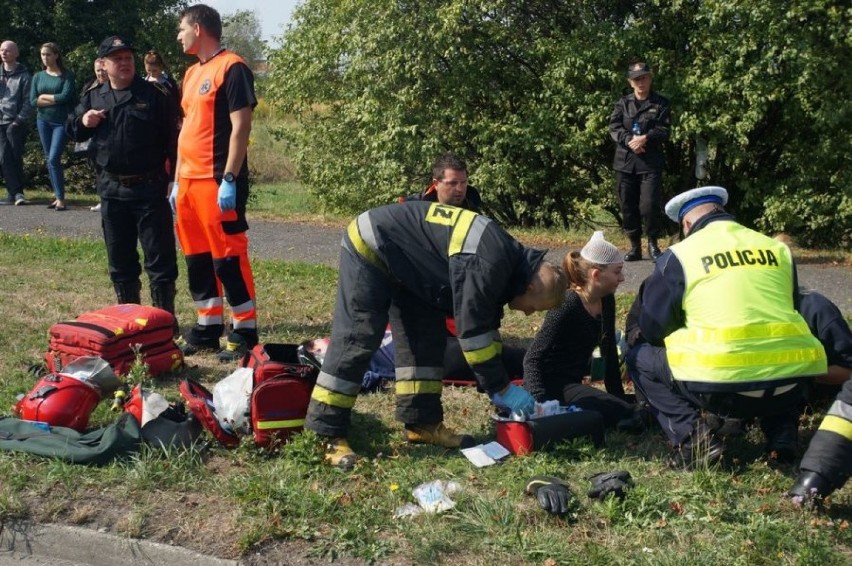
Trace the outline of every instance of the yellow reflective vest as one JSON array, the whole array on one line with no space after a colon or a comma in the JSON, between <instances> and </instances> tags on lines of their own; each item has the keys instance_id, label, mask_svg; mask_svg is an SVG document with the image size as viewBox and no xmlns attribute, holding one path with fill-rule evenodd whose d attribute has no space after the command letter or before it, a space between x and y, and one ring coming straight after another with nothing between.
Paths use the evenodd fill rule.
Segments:
<instances>
[{"instance_id":1,"label":"yellow reflective vest","mask_svg":"<svg viewBox=\"0 0 852 566\"><path fill-rule=\"evenodd\" d=\"M686 318L686 326L665 337L667 355L673 376L677 380L720 384L731 383L742 388L742 384L775 381L794 377L818 375L826 372L826 357L822 345L810 332L806 323L793 306L793 264L791 254L786 245L732 221L714 221L670 248L682 265L685 278L683 308Z\"/></svg>"}]
</instances>

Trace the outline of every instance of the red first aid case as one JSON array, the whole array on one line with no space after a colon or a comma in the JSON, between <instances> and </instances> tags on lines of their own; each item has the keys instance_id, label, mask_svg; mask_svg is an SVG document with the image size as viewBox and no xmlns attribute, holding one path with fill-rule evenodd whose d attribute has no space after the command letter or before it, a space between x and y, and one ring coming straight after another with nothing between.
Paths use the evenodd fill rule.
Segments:
<instances>
[{"instance_id":1,"label":"red first aid case","mask_svg":"<svg viewBox=\"0 0 852 566\"><path fill-rule=\"evenodd\" d=\"M64 366L81 356L98 356L107 361L118 375L126 374L135 359L137 349L148 366L150 375L154 376L180 368L183 363L183 355L173 340L174 318L172 314L159 308L134 304L120 304L82 314L74 320L56 323L49 328L49 348L45 357L49 372L60 372Z\"/></svg>"},{"instance_id":2,"label":"red first aid case","mask_svg":"<svg viewBox=\"0 0 852 566\"><path fill-rule=\"evenodd\" d=\"M580 437L588 436L596 447L604 446L604 426L603 417L597 411L580 411L578 412L569 412L523 421L517 421L504 417L491 415L496 425L497 442L516 455L526 455L532 452L543 450L562 441Z\"/></svg>"},{"instance_id":3,"label":"red first aid case","mask_svg":"<svg viewBox=\"0 0 852 566\"><path fill-rule=\"evenodd\" d=\"M221 443L227 447L237 447L240 441L237 436L223 428L215 414L215 409L212 402L213 397L212 393L199 383L191 378L186 378L179 386L180 393L186 402L188 410L193 413L200 423Z\"/></svg>"}]
</instances>

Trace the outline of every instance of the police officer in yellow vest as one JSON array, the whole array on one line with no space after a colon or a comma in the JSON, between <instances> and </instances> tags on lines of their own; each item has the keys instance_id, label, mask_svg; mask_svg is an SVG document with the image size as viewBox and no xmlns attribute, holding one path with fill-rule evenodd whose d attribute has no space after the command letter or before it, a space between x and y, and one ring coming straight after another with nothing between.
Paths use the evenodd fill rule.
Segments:
<instances>
[{"instance_id":1,"label":"police officer in yellow vest","mask_svg":"<svg viewBox=\"0 0 852 566\"><path fill-rule=\"evenodd\" d=\"M639 389L644 393L674 448L669 460L670 466L688 468L699 462L710 463L721 459L723 446L700 417L699 408L724 417L760 417L769 455L786 460L794 458L797 448L797 422L805 378L826 373L826 354L798 311L799 297L796 269L789 249L782 243L738 224L723 208L729 195L723 187L708 186L687 191L671 199L664 208L668 217L681 224L686 239L671 247L656 263L655 270L644 286L639 326L645 339L667 358L667 364L658 364L658 372L640 372L635 377Z\"/></svg>"}]
</instances>

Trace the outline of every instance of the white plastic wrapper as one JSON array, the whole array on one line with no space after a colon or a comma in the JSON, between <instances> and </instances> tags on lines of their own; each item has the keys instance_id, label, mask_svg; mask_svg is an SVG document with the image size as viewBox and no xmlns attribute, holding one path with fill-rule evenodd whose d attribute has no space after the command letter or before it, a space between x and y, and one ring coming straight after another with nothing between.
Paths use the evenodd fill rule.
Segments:
<instances>
[{"instance_id":1,"label":"white plastic wrapper","mask_svg":"<svg viewBox=\"0 0 852 566\"><path fill-rule=\"evenodd\" d=\"M397 508L394 514L394 518L414 516L424 513L439 513L450 509L454 507L455 503L449 496L461 490L461 485L454 481L448 481L437 480L421 484L414 488L412 493L419 504L415 505L410 503Z\"/></svg>"},{"instance_id":2,"label":"white plastic wrapper","mask_svg":"<svg viewBox=\"0 0 852 566\"><path fill-rule=\"evenodd\" d=\"M239 368L217 383L213 390L213 404L217 418L224 429L237 434L247 435L251 433L250 414L250 397L253 386L253 370L249 368Z\"/></svg>"}]
</instances>

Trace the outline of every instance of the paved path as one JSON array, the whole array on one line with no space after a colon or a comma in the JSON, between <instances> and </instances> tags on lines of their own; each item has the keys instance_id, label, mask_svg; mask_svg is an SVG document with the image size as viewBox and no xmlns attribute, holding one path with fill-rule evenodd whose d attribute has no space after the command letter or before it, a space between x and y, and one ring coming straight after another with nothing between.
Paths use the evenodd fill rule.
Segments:
<instances>
[{"instance_id":1,"label":"paved path","mask_svg":"<svg viewBox=\"0 0 852 566\"><path fill-rule=\"evenodd\" d=\"M287 222L250 219L250 252L253 257L291 261L301 261L336 266L343 227L304 222ZM101 239L100 215L82 206L63 212L48 211L42 204L24 206L0 206L0 229L9 232L79 238ZM799 266L800 283L807 287L819 290L833 301L847 316L852 316L852 267L821 264L804 264ZM653 271L653 263L648 260L624 264L625 281L619 289L623 291L636 291L641 281ZM563 248L556 248L549 253L549 259L560 259L567 250Z\"/></svg>"},{"instance_id":2,"label":"paved path","mask_svg":"<svg viewBox=\"0 0 852 566\"><path fill-rule=\"evenodd\" d=\"M188 565L221 566L237 566L239 562L201 554L181 547L123 537L92 529L52 524L39 525L23 521L8 520L0 523L0 566L24 565L29 566L154 566L184 566Z\"/></svg>"}]
</instances>

